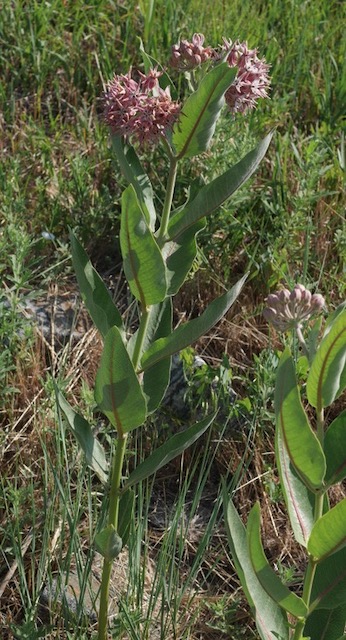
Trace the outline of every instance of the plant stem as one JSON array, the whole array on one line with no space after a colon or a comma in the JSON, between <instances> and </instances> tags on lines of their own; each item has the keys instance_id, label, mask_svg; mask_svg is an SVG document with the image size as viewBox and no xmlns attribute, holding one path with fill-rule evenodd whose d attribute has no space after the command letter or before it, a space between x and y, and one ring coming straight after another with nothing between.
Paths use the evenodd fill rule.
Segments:
<instances>
[{"instance_id":1,"label":"plant stem","mask_svg":"<svg viewBox=\"0 0 346 640\"><path fill-rule=\"evenodd\" d=\"M158 234L157 239L159 246L162 246L166 235L168 226L170 213L172 204L177 172L177 159L171 155L170 164L170 169L168 178L167 183L166 194L162 214L161 222Z\"/></svg>"},{"instance_id":2,"label":"plant stem","mask_svg":"<svg viewBox=\"0 0 346 640\"><path fill-rule=\"evenodd\" d=\"M126 446L127 434L118 433L117 445L113 464L110 491L110 505L108 517L108 525L113 525L116 531L118 524L119 506L120 494L119 490L120 488L123 462ZM112 565L112 561L104 559L103 566L101 586L98 625L98 640L107 640L107 630L108 610L109 590Z\"/></svg>"},{"instance_id":3,"label":"plant stem","mask_svg":"<svg viewBox=\"0 0 346 640\"><path fill-rule=\"evenodd\" d=\"M151 308L153 307L142 307L142 312L138 332L132 358L132 362L135 369L137 368L138 364L141 354L143 345L147 331L150 316Z\"/></svg>"}]
</instances>

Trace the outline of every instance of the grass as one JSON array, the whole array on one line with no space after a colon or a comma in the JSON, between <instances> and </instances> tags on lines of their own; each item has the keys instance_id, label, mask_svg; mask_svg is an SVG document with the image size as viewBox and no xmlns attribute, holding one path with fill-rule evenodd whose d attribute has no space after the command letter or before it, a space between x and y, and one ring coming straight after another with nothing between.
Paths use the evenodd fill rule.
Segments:
<instances>
[{"instance_id":1,"label":"grass","mask_svg":"<svg viewBox=\"0 0 346 640\"><path fill-rule=\"evenodd\" d=\"M272 444L272 390L279 342L269 332L260 315L265 296L283 281L291 285L298 280L324 294L331 309L346 297L346 230L344 213L346 64L344 31L346 4L332 0L293 0L214 2L212 6L195 1L62 2L58 0L48 2L2 2L0 28L0 266L1 418L0 571L0 625L4 639L9 638L88 638L94 629L77 601L77 633L54 601L51 618L42 611L40 596L43 585L59 576L63 585L72 569L80 578L82 593L91 579L92 541L107 509L102 491L56 413L51 374L56 374L59 386L92 418L92 386L101 347L91 327L80 344L69 343L61 350L44 341L21 312L25 300L45 295L48 290L68 291L75 288L68 243L68 226L72 226L102 272L116 281L118 266L119 199L123 182L108 145L107 133L101 122L99 98L103 85L113 74L141 64L138 36L155 59L167 60L170 44L201 30L215 46L223 36L247 41L272 63L272 97L247 119L223 117L210 153L183 166L178 201L192 176L210 180L247 151L273 125L278 131L256 177L219 210L200 235L199 273L189 279L176 302L176 318L196 315L221 286L233 282L251 260L251 278L235 313L197 345L208 365L195 381L199 394L190 401L205 406L204 392L222 361L219 378L230 379L238 395L225 424L215 428L208 443L185 456L180 467L170 466L167 477L139 487L136 509L138 526L131 537L129 583L122 591L113 636L123 632L127 638L223 638L255 638L228 555L216 490L220 476L229 472L238 501L247 508L256 494L264 505L274 497L277 529L289 540L276 482ZM131 442L132 455L140 456L174 427L166 415ZM159 531L151 522L153 506L167 503L173 515L169 525ZM154 183L162 184L162 160L155 151L146 163ZM282 560L282 572L299 571L299 556L293 547ZM209 525L195 526L209 491ZM263 528L270 544L272 520L267 509ZM112 434L105 429L102 436L105 447L112 449ZM156 620L154 628L146 621L148 609ZM220 393L227 395L227 387L221 385Z\"/></svg>"}]
</instances>

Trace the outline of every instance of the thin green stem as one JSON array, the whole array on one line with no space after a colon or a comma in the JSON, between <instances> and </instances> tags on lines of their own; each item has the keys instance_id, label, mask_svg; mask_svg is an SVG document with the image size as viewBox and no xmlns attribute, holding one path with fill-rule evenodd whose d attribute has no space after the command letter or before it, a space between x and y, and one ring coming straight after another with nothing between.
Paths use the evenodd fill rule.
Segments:
<instances>
[{"instance_id":1,"label":"thin green stem","mask_svg":"<svg viewBox=\"0 0 346 640\"><path fill-rule=\"evenodd\" d=\"M113 464L110 491L110 505L108 517L108 525L112 525L117 531L118 523L120 494L120 490L123 462L126 446L127 434L118 433L117 445ZM109 592L112 564L112 560L104 559L102 575L100 598L98 629L98 640L107 640L107 628L108 610Z\"/></svg>"},{"instance_id":2,"label":"thin green stem","mask_svg":"<svg viewBox=\"0 0 346 640\"><path fill-rule=\"evenodd\" d=\"M158 234L157 239L159 246L162 246L165 237L167 233L168 226L172 203L177 173L177 159L171 155L170 160L170 168L167 183L166 194L162 214L161 222Z\"/></svg>"},{"instance_id":3,"label":"thin green stem","mask_svg":"<svg viewBox=\"0 0 346 640\"><path fill-rule=\"evenodd\" d=\"M137 368L141 354L144 341L146 336L151 310L152 307L143 307L137 336L132 358L132 362L135 369Z\"/></svg>"}]
</instances>

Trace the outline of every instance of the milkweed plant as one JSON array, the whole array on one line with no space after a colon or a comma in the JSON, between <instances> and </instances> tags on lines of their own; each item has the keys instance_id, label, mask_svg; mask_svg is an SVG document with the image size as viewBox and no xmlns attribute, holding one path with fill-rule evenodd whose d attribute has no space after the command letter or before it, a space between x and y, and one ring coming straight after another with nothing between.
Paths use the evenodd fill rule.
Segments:
<instances>
[{"instance_id":1,"label":"milkweed plant","mask_svg":"<svg viewBox=\"0 0 346 640\"><path fill-rule=\"evenodd\" d=\"M152 59L141 46L144 70L114 76L106 86L102 97L104 120L109 129L112 147L128 185L121 197L120 245L125 277L137 309L137 329L131 333L103 281L74 234L70 234L73 264L83 300L103 340L103 349L96 377L94 395L98 411L103 413L116 430L115 452L109 464L102 445L95 436L91 425L57 391L59 405L85 454L87 462L103 483L109 498L108 524L95 536L94 545L104 558L99 605L98 640L108 638L108 603L112 563L127 543L134 514L136 484L153 474L195 442L213 422L216 412L212 412L199 422L172 436L138 465L129 476L125 476L124 459L128 434L142 425L159 407L169 382L172 355L192 344L213 327L227 312L240 293L247 277L247 273L229 290L213 301L200 316L172 328L172 299L182 286L194 262L197 251L196 237L214 211L250 178L264 157L271 139L271 131L253 150L222 174L196 190L192 188L186 203L174 207L174 193L180 163L203 153L209 148L219 116L224 107L232 114L245 114L256 106L258 99L267 97L270 84L269 65L245 44L224 39L220 47L204 46L204 35L195 33L191 42L184 40L173 46L169 63L173 74L184 74L189 94L184 103L180 102L167 70ZM153 187L140 159L155 145L160 145L167 168L167 183L162 208L158 209Z\"/></svg>"},{"instance_id":2,"label":"milkweed plant","mask_svg":"<svg viewBox=\"0 0 346 640\"><path fill-rule=\"evenodd\" d=\"M333 404L346 389L346 302L328 316L323 331L320 318L310 325L309 320L325 306L323 296L312 293L299 283L291 291L283 289L268 296L264 316L276 330L288 334L288 344L281 355L276 376L274 404L276 420L275 453L280 482L294 538L306 552L306 566L300 589L290 590L269 564L263 549L260 532L260 507L258 503L253 506L244 525L224 485L224 507L227 533L234 563L262 640L346 640L346 499L330 504L332 488L346 478L346 409L338 413ZM334 419L326 419L331 412Z\"/></svg>"}]
</instances>

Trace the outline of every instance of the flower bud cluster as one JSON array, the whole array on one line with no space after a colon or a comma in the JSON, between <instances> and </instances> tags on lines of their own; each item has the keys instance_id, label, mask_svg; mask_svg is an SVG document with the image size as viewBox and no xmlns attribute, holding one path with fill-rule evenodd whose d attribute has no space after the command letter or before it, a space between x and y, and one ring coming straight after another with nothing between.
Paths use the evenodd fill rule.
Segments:
<instances>
[{"instance_id":1,"label":"flower bud cluster","mask_svg":"<svg viewBox=\"0 0 346 640\"><path fill-rule=\"evenodd\" d=\"M192 38L192 41L182 40L178 43L172 46L171 57L169 63L171 67L181 70L191 70L199 66L214 56L214 50L210 47L205 47L203 46L205 38L203 34L195 33Z\"/></svg>"},{"instance_id":2,"label":"flower bud cluster","mask_svg":"<svg viewBox=\"0 0 346 640\"><path fill-rule=\"evenodd\" d=\"M321 311L325 305L325 301L322 295L318 294L313 294L302 285L297 283L291 292L287 289L283 289L273 294L270 294L267 299L267 305L263 312L265 319L272 324L278 331L284 331L299 327L302 321L309 319L312 315Z\"/></svg>"},{"instance_id":3,"label":"flower bud cluster","mask_svg":"<svg viewBox=\"0 0 346 640\"><path fill-rule=\"evenodd\" d=\"M164 90L160 88L158 80L161 74L155 69L151 69L149 73L145 75L139 72L137 81L132 78L130 72L126 75L115 75L108 84L103 96L104 110L104 120L110 127L113 133L127 137L131 136L140 143L147 143L156 142L160 137L165 135L166 129L171 129L180 112L180 104L171 99L169 88Z\"/></svg>"}]
</instances>

